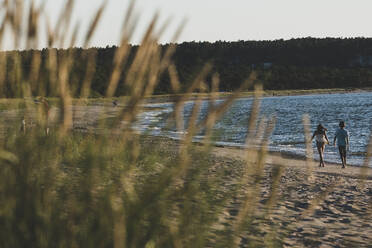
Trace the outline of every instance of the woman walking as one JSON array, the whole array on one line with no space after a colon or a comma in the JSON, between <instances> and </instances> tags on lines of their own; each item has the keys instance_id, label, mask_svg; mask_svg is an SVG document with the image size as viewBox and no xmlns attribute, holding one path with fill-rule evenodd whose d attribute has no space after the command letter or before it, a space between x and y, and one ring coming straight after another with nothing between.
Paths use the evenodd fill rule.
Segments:
<instances>
[{"instance_id":1,"label":"woman walking","mask_svg":"<svg viewBox=\"0 0 372 248\"><path fill-rule=\"evenodd\" d=\"M319 124L314 132L312 137L311 140L315 139L313 138L315 137L317 149L319 154L320 160L319 168L320 167L324 167L324 150L326 142L328 144L330 143L326 134L327 129L322 126L322 124Z\"/></svg>"}]
</instances>

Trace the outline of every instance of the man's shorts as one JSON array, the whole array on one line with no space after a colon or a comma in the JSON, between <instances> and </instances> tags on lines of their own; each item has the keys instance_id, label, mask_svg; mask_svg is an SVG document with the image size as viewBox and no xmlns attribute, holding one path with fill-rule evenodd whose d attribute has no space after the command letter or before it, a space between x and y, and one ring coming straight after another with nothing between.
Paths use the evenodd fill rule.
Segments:
<instances>
[{"instance_id":1,"label":"man's shorts","mask_svg":"<svg viewBox=\"0 0 372 248\"><path fill-rule=\"evenodd\" d=\"M340 155L346 156L346 146L338 146Z\"/></svg>"}]
</instances>

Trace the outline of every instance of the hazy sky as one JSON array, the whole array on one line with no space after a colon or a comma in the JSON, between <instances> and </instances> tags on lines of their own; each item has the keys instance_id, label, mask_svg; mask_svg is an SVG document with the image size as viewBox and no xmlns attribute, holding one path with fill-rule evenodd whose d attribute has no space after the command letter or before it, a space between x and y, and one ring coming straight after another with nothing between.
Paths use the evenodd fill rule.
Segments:
<instances>
[{"instance_id":1,"label":"hazy sky","mask_svg":"<svg viewBox=\"0 0 372 248\"><path fill-rule=\"evenodd\" d=\"M286 39L311 36L316 37L372 37L372 0L234 0L137 0L137 11L141 17L137 32L133 42L138 42L145 26L157 10L161 13L161 20L172 17L172 23L161 41L165 42L170 41L171 35L182 20L187 18L187 24L179 41L210 41L223 40L232 41L239 40ZM119 32L129 0L109 0L105 13L104 18L100 25L92 45L97 46L103 46L117 44ZM75 20L79 20L83 26L87 26L96 8L102 4L103 0L76 0L75 13ZM55 20L64 0L48 0L47 10L51 19Z\"/></svg>"}]
</instances>

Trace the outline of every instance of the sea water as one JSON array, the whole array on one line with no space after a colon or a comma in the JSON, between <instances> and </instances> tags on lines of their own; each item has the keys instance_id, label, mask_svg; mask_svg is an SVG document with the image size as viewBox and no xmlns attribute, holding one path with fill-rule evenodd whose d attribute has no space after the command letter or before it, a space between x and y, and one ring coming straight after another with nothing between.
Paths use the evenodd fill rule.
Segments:
<instances>
[{"instance_id":1,"label":"sea water","mask_svg":"<svg viewBox=\"0 0 372 248\"><path fill-rule=\"evenodd\" d=\"M368 92L360 93L325 94L294 96L263 97L260 104L260 119L275 117L276 121L274 130L270 137L269 150L290 153L301 156L305 156L305 141L303 119L303 114L308 114L311 122L310 126L311 134L319 123L328 129L327 135L331 144L325 147L325 161L340 163L338 149L333 146L334 135L338 127L339 121L343 120L349 133L350 147L348 154L348 164L355 165L362 165L366 155L366 151L371 132L372 116L372 93ZM244 147L252 102L252 98L242 98L236 100L221 119L215 125L213 139L215 143L227 146ZM136 126L137 129L154 135L162 135L177 139L183 135L182 129L177 131L169 120L170 114L173 110L173 104L169 103L152 104L151 107L156 107L156 111L149 111L142 114ZM190 101L185 103L183 112L185 129L187 128L194 102ZM203 120L208 113L209 101L204 101L201 106L198 121ZM195 141L203 140L203 130L194 137ZM318 155L313 140L314 158L318 159ZM217 101L220 105L223 100Z\"/></svg>"}]
</instances>

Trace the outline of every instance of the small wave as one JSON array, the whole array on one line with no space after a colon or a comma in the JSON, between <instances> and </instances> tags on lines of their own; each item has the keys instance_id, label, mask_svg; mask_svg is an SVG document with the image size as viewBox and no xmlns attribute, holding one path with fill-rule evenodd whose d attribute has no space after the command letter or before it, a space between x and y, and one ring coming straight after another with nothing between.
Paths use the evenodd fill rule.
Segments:
<instances>
[{"instance_id":1,"label":"small wave","mask_svg":"<svg viewBox=\"0 0 372 248\"><path fill-rule=\"evenodd\" d=\"M172 108L174 104L172 103L151 103L149 104L145 104L143 105L144 107L149 109L152 108L160 108L165 109Z\"/></svg>"},{"instance_id":2,"label":"small wave","mask_svg":"<svg viewBox=\"0 0 372 248\"><path fill-rule=\"evenodd\" d=\"M367 152L349 152L349 155L354 156L366 156L367 154Z\"/></svg>"},{"instance_id":3,"label":"small wave","mask_svg":"<svg viewBox=\"0 0 372 248\"><path fill-rule=\"evenodd\" d=\"M291 146L302 144L306 144L305 143L304 141L283 141L285 142L281 141L273 141L272 144L273 145Z\"/></svg>"},{"instance_id":4,"label":"small wave","mask_svg":"<svg viewBox=\"0 0 372 248\"><path fill-rule=\"evenodd\" d=\"M215 142L215 145L225 147L234 147L245 148L246 146L245 144L241 144L233 142Z\"/></svg>"}]
</instances>

